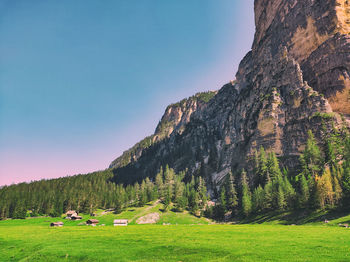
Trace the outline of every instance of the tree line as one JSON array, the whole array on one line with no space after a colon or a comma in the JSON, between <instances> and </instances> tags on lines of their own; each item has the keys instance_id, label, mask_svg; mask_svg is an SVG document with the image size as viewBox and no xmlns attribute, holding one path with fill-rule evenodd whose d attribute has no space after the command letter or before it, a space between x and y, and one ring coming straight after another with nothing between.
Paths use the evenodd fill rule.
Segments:
<instances>
[{"instance_id":1,"label":"tree line","mask_svg":"<svg viewBox=\"0 0 350 262\"><path fill-rule=\"evenodd\" d=\"M85 175L79 175L7 186L0 189L0 219L11 218L24 218L28 216L42 216L47 215L55 217L60 216L68 210L75 210L82 213L94 213L98 208L105 209L113 209L117 214L127 207L136 206L142 206L151 201L159 199L163 202L165 210L171 208L177 211L187 210L198 216L202 215L218 220L246 217L273 211L281 211L301 209L313 210L322 209L341 209L346 210L350 208L350 136L345 130L335 131L319 144L310 130L304 152L300 156L300 169L297 174L290 172L286 169L282 169L275 153L271 152L267 153L263 147L255 153L252 162L253 169L248 173L244 170L238 173L229 172L218 190L211 188L214 193L210 202L207 190L207 183L202 176L188 176L186 171L177 173L167 166L160 169L154 179L147 178L138 183L131 185L124 185L111 182L113 174L110 169Z\"/></svg>"},{"instance_id":2,"label":"tree line","mask_svg":"<svg viewBox=\"0 0 350 262\"><path fill-rule=\"evenodd\" d=\"M297 175L292 174L285 169L281 169L278 159L274 152L266 153L263 147L256 151L253 159L254 167L249 178L244 170L238 176L240 183L235 183L235 176L229 173L218 194L218 198L217 205L211 208L208 213L214 218L220 220L224 219L225 215L244 217L275 211L281 211L302 209L310 211L321 209L333 209L350 210L350 135L342 130L339 132L335 131L330 135L319 145L311 131L308 132L308 139L304 151L301 155L299 160L300 164L300 169Z\"/></svg>"},{"instance_id":3,"label":"tree line","mask_svg":"<svg viewBox=\"0 0 350 262\"><path fill-rule=\"evenodd\" d=\"M147 178L140 183L125 186L121 184L116 184L110 181L113 176L112 170L107 170L93 173L86 175L79 175L49 180L43 180L30 183L24 183L8 186L4 186L0 191L0 219L11 218L24 218L27 216L43 216L47 215L57 217L69 210L75 210L81 213L93 213L97 208L106 209L113 209L117 214L127 207L136 206L142 206L149 202L157 199L161 199L166 210L171 207L179 211L187 209L196 214L202 209L207 200L207 193L205 183L202 177L196 177L192 176L189 182L183 182L186 172L181 172L176 174L174 170L167 166L160 170L153 181Z\"/></svg>"}]
</instances>

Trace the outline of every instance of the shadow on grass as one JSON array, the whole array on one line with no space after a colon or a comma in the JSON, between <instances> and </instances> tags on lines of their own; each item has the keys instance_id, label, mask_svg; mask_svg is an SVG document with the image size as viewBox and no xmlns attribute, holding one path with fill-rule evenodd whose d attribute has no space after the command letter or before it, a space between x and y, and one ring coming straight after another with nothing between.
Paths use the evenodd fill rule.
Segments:
<instances>
[{"instance_id":1,"label":"shadow on grass","mask_svg":"<svg viewBox=\"0 0 350 262\"><path fill-rule=\"evenodd\" d=\"M243 219L238 223L243 224L252 224L272 223L284 225L290 225L294 224L297 225L301 225L310 223L314 223L323 222L326 220L335 220L342 217L349 215L349 212L339 211L335 210L327 211L315 211L311 212L303 210L288 212L272 212L261 215L250 216L250 217ZM350 223L350 218L349 221L341 221L344 223Z\"/></svg>"}]
</instances>

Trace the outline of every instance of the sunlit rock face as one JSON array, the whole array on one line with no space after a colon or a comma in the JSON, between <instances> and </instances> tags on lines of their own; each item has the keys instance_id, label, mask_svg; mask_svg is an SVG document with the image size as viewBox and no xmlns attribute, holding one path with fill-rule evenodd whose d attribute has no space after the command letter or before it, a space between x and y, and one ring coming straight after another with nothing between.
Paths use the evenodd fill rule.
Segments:
<instances>
[{"instance_id":1,"label":"sunlit rock face","mask_svg":"<svg viewBox=\"0 0 350 262\"><path fill-rule=\"evenodd\" d=\"M203 175L211 189L219 185L229 170L237 173L243 168L251 170L251 157L256 149L262 146L268 151L276 152L285 166L292 170L297 168L298 158L307 140L307 131L312 130L319 139L328 128L342 124L341 117L336 113L350 114L349 94L350 90L349 65L350 61L349 18L349 1L323 0L255 0L255 11L256 31L252 49L241 61L235 80L225 85L216 93L211 93L209 99L193 101L189 98L185 103L172 105L168 107L155 133L145 145L138 146L137 154L130 158L126 153L112 163L116 181L131 183L146 177L154 177L160 166L168 164L178 171L187 169L189 174ZM119 159L125 159L121 165Z\"/></svg>"},{"instance_id":2,"label":"sunlit rock face","mask_svg":"<svg viewBox=\"0 0 350 262\"><path fill-rule=\"evenodd\" d=\"M350 48L350 1L346 0L302 0L304 1L292 0L285 1L279 0L255 0L255 8L256 32L253 47L253 51L255 56L267 49L274 55L277 53L280 46L286 46L291 56L300 64L304 78L312 88L325 95L334 111L345 114L350 114L349 92L350 92L349 76Z\"/></svg>"}]
</instances>

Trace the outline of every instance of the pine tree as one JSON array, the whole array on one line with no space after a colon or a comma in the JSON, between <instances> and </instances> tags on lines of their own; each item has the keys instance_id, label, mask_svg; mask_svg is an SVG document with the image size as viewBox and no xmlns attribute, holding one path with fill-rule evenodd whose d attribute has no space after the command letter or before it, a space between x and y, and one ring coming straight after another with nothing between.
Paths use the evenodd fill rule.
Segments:
<instances>
[{"instance_id":1,"label":"pine tree","mask_svg":"<svg viewBox=\"0 0 350 262\"><path fill-rule=\"evenodd\" d=\"M140 186L137 182L134 184L135 196L135 200L134 205L136 206L140 206Z\"/></svg>"},{"instance_id":2,"label":"pine tree","mask_svg":"<svg viewBox=\"0 0 350 262\"><path fill-rule=\"evenodd\" d=\"M242 211L243 213L246 217L250 215L252 206L251 197L251 195L247 181L246 173L243 169L242 174L242 179L241 177L242 183Z\"/></svg>"},{"instance_id":3,"label":"pine tree","mask_svg":"<svg viewBox=\"0 0 350 262\"><path fill-rule=\"evenodd\" d=\"M262 147L260 147L258 163L258 182L257 184L262 186L262 187L266 185L270 180L270 176L268 168L268 159L266 158L266 154L264 148Z\"/></svg>"},{"instance_id":4,"label":"pine tree","mask_svg":"<svg viewBox=\"0 0 350 262\"><path fill-rule=\"evenodd\" d=\"M235 187L236 187L233 174L230 171L226 179L226 191L227 205L227 209L231 210L233 213L238 204L238 200L237 193Z\"/></svg>"},{"instance_id":5,"label":"pine tree","mask_svg":"<svg viewBox=\"0 0 350 262\"><path fill-rule=\"evenodd\" d=\"M332 178L333 178L332 182L333 182L334 200L335 204L337 204L341 201L342 197L342 189L338 180L337 176L333 176Z\"/></svg>"},{"instance_id":6,"label":"pine tree","mask_svg":"<svg viewBox=\"0 0 350 262\"><path fill-rule=\"evenodd\" d=\"M270 181L265 185L264 190L264 200L265 198L264 205L264 209L266 210L270 210L272 208L273 204L273 185L271 181Z\"/></svg>"},{"instance_id":7,"label":"pine tree","mask_svg":"<svg viewBox=\"0 0 350 262\"><path fill-rule=\"evenodd\" d=\"M177 211L181 211L185 210L188 205L188 198L184 195L182 195L182 196L178 198L175 206L177 210Z\"/></svg>"},{"instance_id":8,"label":"pine tree","mask_svg":"<svg viewBox=\"0 0 350 262\"><path fill-rule=\"evenodd\" d=\"M308 176L312 176L314 177L320 173L322 164L322 159L321 152L318 146L314 137L313 133L309 130L308 133L308 138L306 147L303 154L301 155L300 160L300 161L302 165L304 175Z\"/></svg>"},{"instance_id":9,"label":"pine tree","mask_svg":"<svg viewBox=\"0 0 350 262\"><path fill-rule=\"evenodd\" d=\"M278 209L282 211L285 209L287 204L286 205L285 195L283 189L281 185L278 185L277 197L277 201Z\"/></svg>"},{"instance_id":10,"label":"pine tree","mask_svg":"<svg viewBox=\"0 0 350 262\"><path fill-rule=\"evenodd\" d=\"M283 191L285 194L286 203L287 207L291 208L291 207L295 206L296 195L296 191L295 190L291 184L287 176L285 175L283 179Z\"/></svg>"},{"instance_id":11,"label":"pine tree","mask_svg":"<svg viewBox=\"0 0 350 262\"><path fill-rule=\"evenodd\" d=\"M163 173L163 169L161 166L159 173L157 173L155 180L156 188L157 186L158 190L159 198L163 198L164 196L164 190Z\"/></svg>"},{"instance_id":12,"label":"pine tree","mask_svg":"<svg viewBox=\"0 0 350 262\"><path fill-rule=\"evenodd\" d=\"M222 187L219 200L219 204L222 208L223 212L224 215L227 211L227 207L226 209L227 204L226 197L226 192L224 187Z\"/></svg>"},{"instance_id":13,"label":"pine tree","mask_svg":"<svg viewBox=\"0 0 350 262\"><path fill-rule=\"evenodd\" d=\"M169 192L167 192L166 191L165 196L163 200L164 207L164 211L167 211L169 208L171 202L171 198Z\"/></svg>"},{"instance_id":14,"label":"pine tree","mask_svg":"<svg viewBox=\"0 0 350 262\"><path fill-rule=\"evenodd\" d=\"M189 208L192 213L196 215L199 209L199 204L198 206L199 201L199 197L197 192L196 192L194 188L192 188L189 195Z\"/></svg>"},{"instance_id":15,"label":"pine tree","mask_svg":"<svg viewBox=\"0 0 350 262\"><path fill-rule=\"evenodd\" d=\"M264 190L261 186L260 184L254 191L253 193L252 200L252 210L256 213L257 213L261 212L264 208L265 197Z\"/></svg>"},{"instance_id":16,"label":"pine tree","mask_svg":"<svg viewBox=\"0 0 350 262\"><path fill-rule=\"evenodd\" d=\"M257 188L262 183L259 171L260 166L259 161L259 155L257 150L254 150L253 165L254 166L253 170L254 184L254 188Z\"/></svg>"},{"instance_id":17,"label":"pine tree","mask_svg":"<svg viewBox=\"0 0 350 262\"><path fill-rule=\"evenodd\" d=\"M325 172L324 173L321 177L317 176L315 177L316 185L316 200L318 201L318 205L321 209L325 209L326 205L328 205L332 207L334 203L334 194L331 175L329 168L326 168Z\"/></svg>"},{"instance_id":18,"label":"pine tree","mask_svg":"<svg viewBox=\"0 0 350 262\"><path fill-rule=\"evenodd\" d=\"M114 213L117 214L121 213L123 205L122 197L119 195L118 195L115 202L115 206Z\"/></svg>"},{"instance_id":19,"label":"pine tree","mask_svg":"<svg viewBox=\"0 0 350 262\"><path fill-rule=\"evenodd\" d=\"M182 180L176 179L174 185L174 191L173 202L176 203L178 202L181 197L182 199L184 188L184 184L180 181Z\"/></svg>"},{"instance_id":20,"label":"pine tree","mask_svg":"<svg viewBox=\"0 0 350 262\"><path fill-rule=\"evenodd\" d=\"M25 219L26 215L26 210L24 205L24 201L22 200L17 200L15 206L14 211L13 213L12 218L17 219Z\"/></svg>"},{"instance_id":21,"label":"pine tree","mask_svg":"<svg viewBox=\"0 0 350 262\"><path fill-rule=\"evenodd\" d=\"M267 163L268 163L268 168L269 178L272 180L274 180L280 177L282 177L282 174L280 169L278 160L275 153L273 152L272 151L269 155Z\"/></svg>"},{"instance_id":22,"label":"pine tree","mask_svg":"<svg viewBox=\"0 0 350 262\"><path fill-rule=\"evenodd\" d=\"M227 211L226 207L227 205L226 198L226 194L225 187L221 187L220 193L219 197L218 202L215 206L213 211L214 215L214 217L218 220L223 220Z\"/></svg>"},{"instance_id":23,"label":"pine tree","mask_svg":"<svg viewBox=\"0 0 350 262\"><path fill-rule=\"evenodd\" d=\"M348 167L344 169L344 172L342 177L341 182L343 193L343 205L348 211L350 208L350 167Z\"/></svg>"},{"instance_id":24,"label":"pine tree","mask_svg":"<svg viewBox=\"0 0 350 262\"><path fill-rule=\"evenodd\" d=\"M305 208L307 207L309 200L310 195L308 183L304 175L302 173L301 176L299 183L300 192L299 197L299 203L300 207Z\"/></svg>"},{"instance_id":25,"label":"pine tree","mask_svg":"<svg viewBox=\"0 0 350 262\"><path fill-rule=\"evenodd\" d=\"M328 140L326 143L325 158L325 163L328 163L329 166L334 168L338 166L337 163L336 157L335 146L332 142Z\"/></svg>"},{"instance_id":26,"label":"pine tree","mask_svg":"<svg viewBox=\"0 0 350 262\"><path fill-rule=\"evenodd\" d=\"M167 185L172 184L174 180L174 170L170 168L169 167L167 164L164 172L164 183Z\"/></svg>"},{"instance_id":27,"label":"pine tree","mask_svg":"<svg viewBox=\"0 0 350 262\"><path fill-rule=\"evenodd\" d=\"M203 177L199 177L198 180L198 186L197 191L199 196L200 202L200 207L202 208L206 205L207 201L207 189L206 191L205 181L201 178Z\"/></svg>"},{"instance_id":28,"label":"pine tree","mask_svg":"<svg viewBox=\"0 0 350 262\"><path fill-rule=\"evenodd\" d=\"M155 199L154 189L154 185L150 180L148 177L145 180L146 193L147 197L147 202L152 201Z\"/></svg>"}]
</instances>

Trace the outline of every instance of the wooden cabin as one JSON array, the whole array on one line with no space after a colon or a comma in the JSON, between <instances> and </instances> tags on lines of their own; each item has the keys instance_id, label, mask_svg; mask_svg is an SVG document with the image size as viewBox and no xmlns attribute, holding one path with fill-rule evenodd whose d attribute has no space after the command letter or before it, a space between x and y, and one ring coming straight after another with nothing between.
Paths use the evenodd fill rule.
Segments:
<instances>
[{"instance_id":1,"label":"wooden cabin","mask_svg":"<svg viewBox=\"0 0 350 262\"><path fill-rule=\"evenodd\" d=\"M52 227L62 227L63 226L63 222L53 222L49 225Z\"/></svg>"},{"instance_id":2,"label":"wooden cabin","mask_svg":"<svg viewBox=\"0 0 350 262\"><path fill-rule=\"evenodd\" d=\"M91 219L87 220L86 224L89 225L94 225L94 226L98 224L99 222L99 220L95 219Z\"/></svg>"},{"instance_id":3,"label":"wooden cabin","mask_svg":"<svg viewBox=\"0 0 350 262\"><path fill-rule=\"evenodd\" d=\"M115 219L114 222L114 226L127 226L128 224L128 220L126 219Z\"/></svg>"},{"instance_id":4,"label":"wooden cabin","mask_svg":"<svg viewBox=\"0 0 350 262\"><path fill-rule=\"evenodd\" d=\"M66 212L66 218L68 219L70 219L74 216L78 216L78 213L77 212L73 210L70 210Z\"/></svg>"},{"instance_id":5,"label":"wooden cabin","mask_svg":"<svg viewBox=\"0 0 350 262\"><path fill-rule=\"evenodd\" d=\"M71 219L72 220L81 220L82 218L82 216L74 215L76 216L72 216Z\"/></svg>"}]
</instances>

